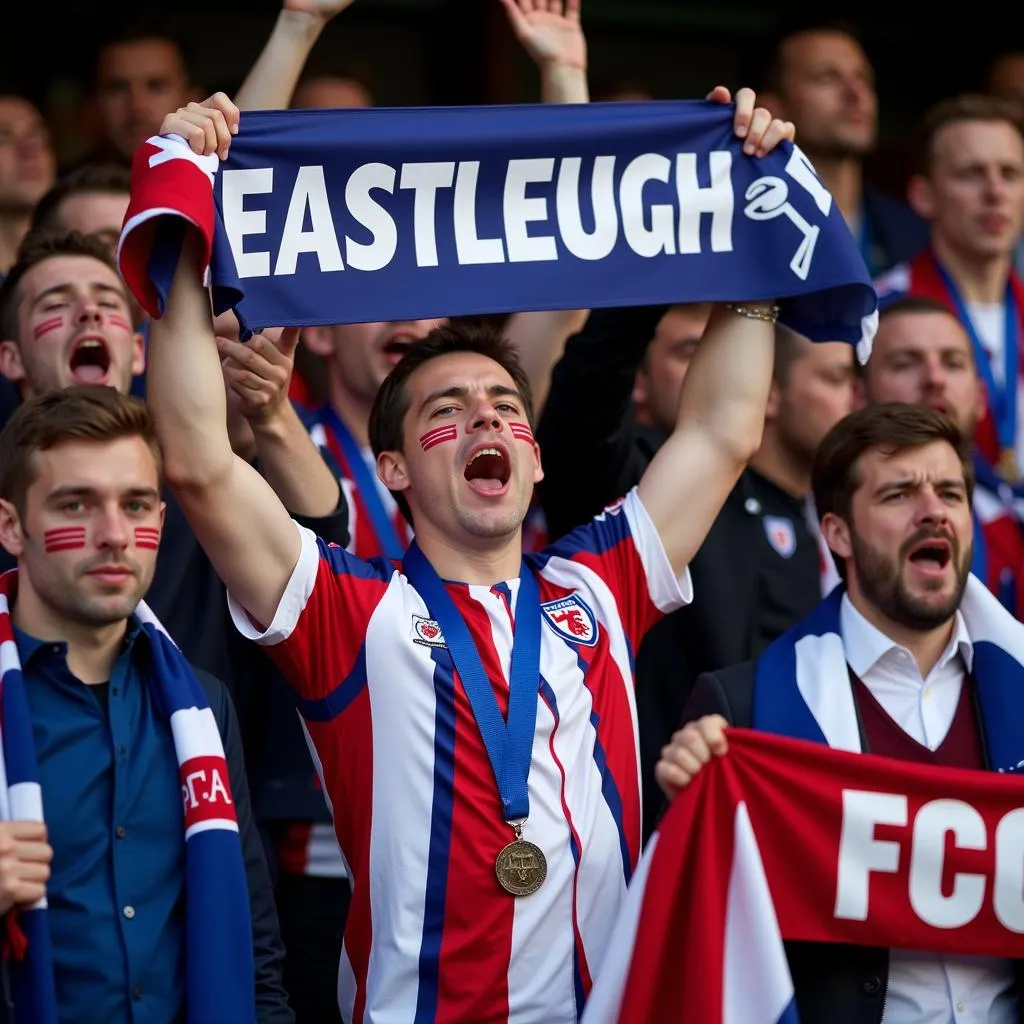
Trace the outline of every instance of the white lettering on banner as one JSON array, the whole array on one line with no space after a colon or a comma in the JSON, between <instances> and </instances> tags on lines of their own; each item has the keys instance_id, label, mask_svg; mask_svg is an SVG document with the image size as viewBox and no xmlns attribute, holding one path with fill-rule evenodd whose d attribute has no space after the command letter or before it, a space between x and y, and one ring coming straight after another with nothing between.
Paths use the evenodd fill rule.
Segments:
<instances>
[{"instance_id":1,"label":"white lettering on banner","mask_svg":"<svg viewBox=\"0 0 1024 1024\"><path fill-rule=\"evenodd\" d=\"M436 196L438 188L449 188L454 184L455 162L409 163L403 165L399 188L414 190L414 231L417 265L423 267L438 266L438 258L436 234Z\"/></svg>"},{"instance_id":2,"label":"white lettering on banner","mask_svg":"<svg viewBox=\"0 0 1024 1024\"><path fill-rule=\"evenodd\" d=\"M701 254L707 237L711 252L732 252L736 197L732 185L733 155L726 149L706 153L640 154L617 169L615 155L598 155L589 162L589 184L582 180L584 159L578 156L510 159L505 167L501 206L501 235L483 237L478 222L479 161L412 162L396 166L368 162L351 171L341 197L328 190L323 165L300 166L292 183L279 244L268 234L267 207L251 197L275 193L274 168L226 169L222 172L222 211L225 230L240 278L294 275L302 256L315 256L321 274L353 269L371 273L386 268L395 258L409 228L417 267L438 267L443 259L437 238L452 237L458 265L558 261L561 252L589 262L607 258L621 238L638 257ZM831 212L832 199L806 158L795 146L781 176L761 176L746 189L743 213L755 222L785 217L797 228L801 239L789 266L802 281L808 276L821 226L811 223L792 205L790 188L801 186L824 217ZM413 192L411 225L397 221L393 200L397 189ZM451 224L447 230L438 221L440 190L451 190ZM285 188L278 173L277 189Z\"/></svg>"},{"instance_id":3,"label":"white lettering on banner","mask_svg":"<svg viewBox=\"0 0 1024 1024\"><path fill-rule=\"evenodd\" d=\"M222 207L225 231L235 260L237 272L240 278L255 277L265 277L270 275L270 253L266 251L246 252L244 242L246 235L265 235L266 229L266 210L246 210L243 205L246 195L268 194L273 192L273 168L268 168L247 169L224 171L222 175Z\"/></svg>"},{"instance_id":4,"label":"white lettering on banner","mask_svg":"<svg viewBox=\"0 0 1024 1024\"><path fill-rule=\"evenodd\" d=\"M396 177L395 169L383 163L371 163L358 167L350 177L346 186L345 198L349 211L357 222L369 230L375 239L372 243L364 244L346 236L346 255L349 266L357 270L374 271L382 269L391 262L397 250L398 238L397 227L390 213L372 197L371 192L376 189L393 194Z\"/></svg>"},{"instance_id":5,"label":"white lettering on banner","mask_svg":"<svg viewBox=\"0 0 1024 1024\"><path fill-rule=\"evenodd\" d=\"M342 258L332 218L322 166L302 166L299 170L289 203L279 252L274 271L275 276L295 274L299 252L313 252L317 254L321 271L343 270ZM311 227L308 232L303 229L308 209Z\"/></svg>"},{"instance_id":6,"label":"white lettering on banner","mask_svg":"<svg viewBox=\"0 0 1024 1024\"><path fill-rule=\"evenodd\" d=\"M983 852L989 849L989 828L980 812L966 801L938 798L921 806L910 823L908 798L904 795L844 789L834 917L865 922L868 918L870 881L872 873L897 874L909 845L908 898L914 913L926 924L939 929L957 929L976 919L983 909L990 881L985 873L953 872L950 892L943 891L946 848ZM1006 813L994 828L994 870L990 897L996 918L1010 931L1024 934L1024 807ZM911 830L899 839L878 839L875 834L877 825Z\"/></svg>"}]
</instances>

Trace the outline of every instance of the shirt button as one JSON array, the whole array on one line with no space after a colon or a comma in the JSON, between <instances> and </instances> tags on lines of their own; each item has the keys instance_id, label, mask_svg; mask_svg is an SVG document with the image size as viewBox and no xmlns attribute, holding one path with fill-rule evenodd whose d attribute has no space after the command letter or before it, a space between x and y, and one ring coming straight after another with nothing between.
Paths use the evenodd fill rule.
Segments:
<instances>
[{"instance_id":1,"label":"shirt button","mask_svg":"<svg viewBox=\"0 0 1024 1024\"><path fill-rule=\"evenodd\" d=\"M122 744L117 746L117 751L118 755L123 757L126 753L126 747Z\"/></svg>"},{"instance_id":2,"label":"shirt button","mask_svg":"<svg viewBox=\"0 0 1024 1024\"><path fill-rule=\"evenodd\" d=\"M115 830L115 834L117 838L122 839L126 836L126 830L124 826L119 825Z\"/></svg>"},{"instance_id":3,"label":"shirt button","mask_svg":"<svg viewBox=\"0 0 1024 1024\"><path fill-rule=\"evenodd\" d=\"M867 976L862 982L862 988L865 993L869 995L877 994L881 988L881 979L877 976Z\"/></svg>"},{"instance_id":4,"label":"shirt button","mask_svg":"<svg viewBox=\"0 0 1024 1024\"><path fill-rule=\"evenodd\" d=\"M128 905L123 908L123 913L126 919L130 919L134 918L135 914L135 909L132 905Z\"/></svg>"},{"instance_id":5,"label":"shirt button","mask_svg":"<svg viewBox=\"0 0 1024 1024\"><path fill-rule=\"evenodd\" d=\"M958 1001L956 1004L956 1010L959 1014L965 1012L966 1007L963 1001Z\"/></svg>"},{"instance_id":6,"label":"shirt button","mask_svg":"<svg viewBox=\"0 0 1024 1024\"><path fill-rule=\"evenodd\" d=\"M744 504L744 508L747 513L753 515L759 514L761 510L761 506L758 500L751 497L752 498L747 498Z\"/></svg>"},{"instance_id":7,"label":"shirt button","mask_svg":"<svg viewBox=\"0 0 1024 1024\"><path fill-rule=\"evenodd\" d=\"M141 999L143 992L141 986L135 986L133 990L133 995L135 999Z\"/></svg>"}]
</instances>

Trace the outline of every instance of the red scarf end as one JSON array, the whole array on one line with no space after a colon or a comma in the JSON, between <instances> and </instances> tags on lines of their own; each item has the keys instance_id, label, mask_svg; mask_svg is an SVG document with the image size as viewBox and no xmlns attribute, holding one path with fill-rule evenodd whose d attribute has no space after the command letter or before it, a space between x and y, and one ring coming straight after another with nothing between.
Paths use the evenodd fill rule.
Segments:
<instances>
[{"instance_id":1,"label":"red scarf end","mask_svg":"<svg viewBox=\"0 0 1024 1024\"><path fill-rule=\"evenodd\" d=\"M23 961L28 945L27 939L18 922L16 911L12 910L5 915L2 940L2 956L5 961Z\"/></svg>"}]
</instances>

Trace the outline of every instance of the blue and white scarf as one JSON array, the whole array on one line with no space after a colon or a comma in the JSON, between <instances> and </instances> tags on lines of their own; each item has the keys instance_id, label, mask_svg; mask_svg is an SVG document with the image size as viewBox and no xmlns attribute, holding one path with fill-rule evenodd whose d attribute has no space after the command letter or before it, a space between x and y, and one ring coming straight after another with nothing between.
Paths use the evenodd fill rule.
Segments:
<instances>
[{"instance_id":1,"label":"blue and white scarf","mask_svg":"<svg viewBox=\"0 0 1024 1024\"><path fill-rule=\"evenodd\" d=\"M770 645L758 659L755 672L753 726L757 730L825 744L835 749L858 752L862 750L854 699L840 625L840 608L846 585L840 585L807 617ZM998 771L1018 771L1024 764L1024 627L974 575L970 575L960 608L973 649L972 670L991 767Z\"/></svg>"},{"instance_id":2,"label":"blue and white scarf","mask_svg":"<svg viewBox=\"0 0 1024 1024\"><path fill-rule=\"evenodd\" d=\"M186 855L185 1004L188 1024L220 1024L255 1020L255 978L248 887L228 769L217 722L194 671L151 612L141 603L135 613L147 634L152 660L145 673L156 701L170 722L182 782L184 839ZM45 820L28 702L10 612L17 590L17 569L0 576L0 722L3 756L0 760L0 820ZM59 1024L46 899L18 911L16 924L8 914L7 934L14 948L8 962L15 1024Z\"/></svg>"},{"instance_id":3,"label":"blue and white scarf","mask_svg":"<svg viewBox=\"0 0 1024 1024\"><path fill-rule=\"evenodd\" d=\"M131 201L119 245L119 264L130 288L150 315L161 316L188 223L202 234L215 311L234 308L243 329L427 318L527 310L614 307L706 301L781 300L781 321L811 339L870 344L876 322L876 296L864 261L838 207L799 148L786 142L760 160L746 155L733 131L733 107L699 100L618 104L245 112L227 162L195 155L181 137L153 137L141 145L133 161Z\"/></svg>"}]
</instances>

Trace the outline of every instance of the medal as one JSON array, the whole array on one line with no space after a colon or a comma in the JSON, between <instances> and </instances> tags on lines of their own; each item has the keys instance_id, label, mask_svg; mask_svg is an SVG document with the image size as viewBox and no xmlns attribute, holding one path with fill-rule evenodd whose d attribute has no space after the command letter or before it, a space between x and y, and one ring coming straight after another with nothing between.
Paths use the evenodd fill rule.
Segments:
<instances>
[{"instance_id":1,"label":"medal","mask_svg":"<svg viewBox=\"0 0 1024 1024\"><path fill-rule=\"evenodd\" d=\"M527 896L537 891L544 882L547 872L547 861L542 851L537 845L522 838L522 823L518 823L513 826L515 830L515 839L501 850L496 860L495 869L498 882L505 891L514 896Z\"/></svg>"},{"instance_id":2,"label":"medal","mask_svg":"<svg viewBox=\"0 0 1024 1024\"><path fill-rule=\"evenodd\" d=\"M522 560L514 621L507 718L503 717L495 694L472 635L445 586L414 540L402 559L402 570L425 604L428 617L438 622L447 647L435 649L434 657L448 656L462 683L474 715L497 784L504 820L514 829L515 839L501 850L494 864L497 880L503 890L514 896L527 896L539 890L547 875L547 861L541 848L522 838L523 826L529 815L529 793L528 786L540 683L541 614L538 581L526 560Z\"/></svg>"}]
</instances>

